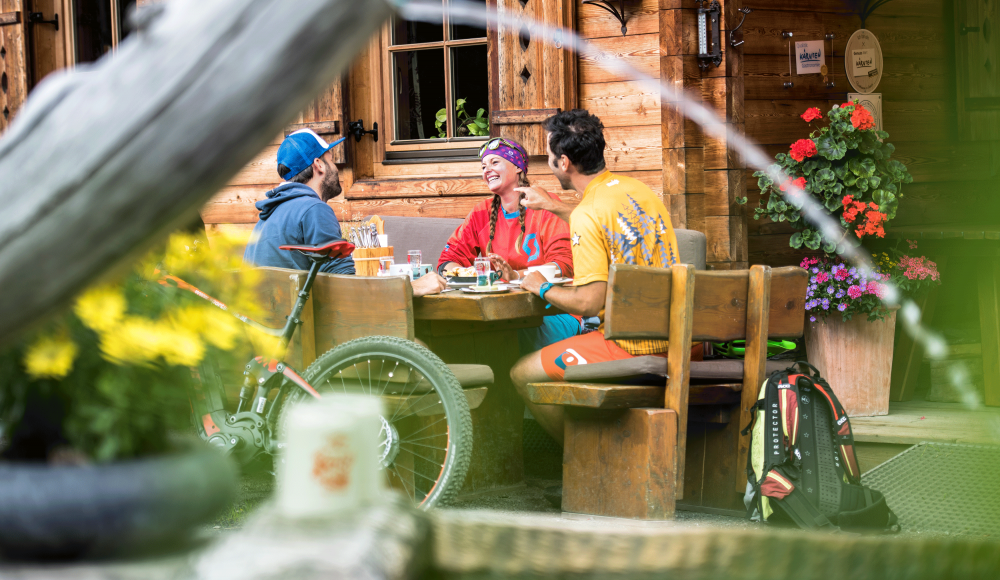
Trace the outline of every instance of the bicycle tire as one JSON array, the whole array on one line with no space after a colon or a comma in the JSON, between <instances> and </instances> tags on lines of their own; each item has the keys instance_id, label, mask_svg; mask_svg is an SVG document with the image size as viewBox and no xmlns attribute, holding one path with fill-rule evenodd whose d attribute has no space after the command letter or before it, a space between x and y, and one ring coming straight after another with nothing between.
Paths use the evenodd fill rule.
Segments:
<instances>
[{"instance_id":1,"label":"bicycle tire","mask_svg":"<svg viewBox=\"0 0 1000 580\"><path fill-rule=\"evenodd\" d=\"M344 384L342 371L346 369L358 370L358 364L368 365L368 394L375 394L370 372L375 360L382 363L377 372L379 395L387 399L409 401L402 416L403 404L399 403L396 411L391 418L382 417L398 432L399 451L390 464L384 464L388 473L395 469L395 476L417 508L426 509L447 504L462 487L470 462L473 444L471 416L466 397L458 380L444 362L428 349L412 341L390 336L373 336L355 339L333 348L316 359L301 376L323 395L338 393L336 377ZM405 420L419 426L415 434L439 424L440 419L423 427L419 412L434 407L432 394L437 396L444 413L446 430L442 433L421 436L426 443L408 442L402 433L413 428ZM408 367L401 397L385 394L391 383L382 384L381 379L385 377L384 365L387 360ZM416 452L413 447L423 447L418 451L437 457L435 450L427 451L432 441L441 441L440 437L446 437L446 444L435 446L436 451L443 452L439 474L433 478L425 473L433 473L436 461ZM283 403L282 414L288 406L309 396L296 388ZM363 376L356 381L349 377L350 391L345 384L343 392L365 392ZM407 387L415 370L426 382L416 379L408 395ZM421 487L430 487L421 498L417 488L418 476ZM422 475L417 463L431 465ZM416 393L417 387L430 388L426 393ZM411 477L412 490L406 484L406 477ZM411 460L410 468L404 468L403 461Z\"/></svg>"}]
</instances>

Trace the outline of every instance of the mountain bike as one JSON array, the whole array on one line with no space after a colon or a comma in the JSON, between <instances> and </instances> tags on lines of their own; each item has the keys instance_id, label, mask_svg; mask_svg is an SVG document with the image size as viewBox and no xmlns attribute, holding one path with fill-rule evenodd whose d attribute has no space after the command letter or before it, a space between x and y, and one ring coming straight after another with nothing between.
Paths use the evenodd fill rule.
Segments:
<instances>
[{"instance_id":1,"label":"mountain bike","mask_svg":"<svg viewBox=\"0 0 1000 580\"><path fill-rule=\"evenodd\" d=\"M473 447L470 409L460 383L438 356L413 341L387 336L369 336L345 342L320 356L301 374L281 359L257 355L245 365L239 401L233 413L227 407L224 382L208 359L196 370L191 399L193 418L201 437L246 466L266 453L278 461L285 446L282 440L282 416L291 405L340 393L362 393L382 398L381 435L376 452L391 486L405 493L415 505L425 509L445 503L462 487ZM350 256L355 246L342 240L319 247L281 246L282 250L299 252L312 261L307 277L282 328L271 328L230 310L225 304L173 275L163 274L158 283L192 292L259 331L278 338L282 357L301 323L300 317L321 266L329 260Z\"/></svg>"}]
</instances>

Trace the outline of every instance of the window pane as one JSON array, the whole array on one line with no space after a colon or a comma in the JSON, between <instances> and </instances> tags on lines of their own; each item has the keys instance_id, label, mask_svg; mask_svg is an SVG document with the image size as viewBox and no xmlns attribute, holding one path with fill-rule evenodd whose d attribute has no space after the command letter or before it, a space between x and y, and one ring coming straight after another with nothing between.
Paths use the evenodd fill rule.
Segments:
<instances>
[{"instance_id":1,"label":"window pane","mask_svg":"<svg viewBox=\"0 0 1000 580\"><path fill-rule=\"evenodd\" d=\"M489 117L488 100L489 96L487 46L484 44L452 48L452 70L454 91L456 123L459 127L454 137L484 137L489 135L488 121ZM458 106L464 98L465 102ZM482 115L478 114L482 108Z\"/></svg>"},{"instance_id":2,"label":"window pane","mask_svg":"<svg viewBox=\"0 0 1000 580\"><path fill-rule=\"evenodd\" d=\"M113 45L112 32L111 5L109 0L74 0L74 10L76 49L77 62L82 63L95 61L111 50Z\"/></svg>"},{"instance_id":3,"label":"window pane","mask_svg":"<svg viewBox=\"0 0 1000 580\"><path fill-rule=\"evenodd\" d=\"M423 22L413 22L404 20L400 18L392 18L392 44L399 45L443 41L443 25Z\"/></svg>"},{"instance_id":4,"label":"window pane","mask_svg":"<svg viewBox=\"0 0 1000 580\"><path fill-rule=\"evenodd\" d=\"M462 25L451 25L450 39L454 40L458 40L476 38L486 38L486 31L485 27L470 26ZM482 4L484 13L486 10L486 0L471 0L471 2L467 1L464 3Z\"/></svg>"},{"instance_id":5,"label":"window pane","mask_svg":"<svg viewBox=\"0 0 1000 580\"><path fill-rule=\"evenodd\" d=\"M446 84L443 49L429 49L417 51L401 51L393 54L394 99L396 120L395 140L402 140L443 138L446 127L446 123L435 124L437 114L445 105L445 92Z\"/></svg>"}]
</instances>

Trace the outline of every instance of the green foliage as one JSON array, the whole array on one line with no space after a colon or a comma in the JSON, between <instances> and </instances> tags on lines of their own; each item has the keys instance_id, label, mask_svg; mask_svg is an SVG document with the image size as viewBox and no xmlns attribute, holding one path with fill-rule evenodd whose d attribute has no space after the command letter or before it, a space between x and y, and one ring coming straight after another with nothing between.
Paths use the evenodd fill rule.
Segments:
<instances>
[{"instance_id":1,"label":"green foliage","mask_svg":"<svg viewBox=\"0 0 1000 580\"><path fill-rule=\"evenodd\" d=\"M490 128L489 120L486 116L486 109L479 108L475 117L471 116L465 109L467 99L456 99L455 118L458 125L458 130L455 137L476 136L488 136ZM443 108L436 113L435 122L435 127L438 131L438 138L446 138L447 110Z\"/></svg>"},{"instance_id":2,"label":"green foliage","mask_svg":"<svg viewBox=\"0 0 1000 580\"><path fill-rule=\"evenodd\" d=\"M902 195L902 185L913 181L904 164L891 158L895 149L893 145L885 142L889 134L873 129L858 129L852 122L852 113L861 106L850 103L832 108L827 114L828 125L812 132L808 137L815 145L816 153L797 162L789 153L778 153L769 171L782 170L792 181L802 177L807 181L803 191L823 207L829 215L839 218L848 233L844 239L824 241L816 228L804 220L801 210L805 202L779 190L782 184L775 183L768 172L755 172L761 192L761 200L753 215L756 220L766 217L775 222L786 222L799 231L790 238L790 247L834 252L839 244L857 245L865 235L882 235L881 223L895 218ZM874 203L885 217L872 222L872 227L867 229L869 203ZM850 201L864 203L866 209L845 215L845 197L850 195Z\"/></svg>"}]
</instances>

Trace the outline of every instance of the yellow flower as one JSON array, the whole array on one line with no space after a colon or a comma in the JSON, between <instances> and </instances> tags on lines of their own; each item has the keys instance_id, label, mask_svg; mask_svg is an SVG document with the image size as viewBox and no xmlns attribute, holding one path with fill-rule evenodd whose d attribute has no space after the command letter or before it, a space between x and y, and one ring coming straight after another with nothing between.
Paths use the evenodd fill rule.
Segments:
<instances>
[{"instance_id":1,"label":"yellow flower","mask_svg":"<svg viewBox=\"0 0 1000 580\"><path fill-rule=\"evenodd\" d=\"M191 305L178 310L171 314L171 319L175 326L200 335L207 342L220 349L228 350L233 348L240 329L241 323L232 315L214 306L205 303L205 305Z\"/></svg>"},{"instance_id":2,"label":"yellow flower","mask_svg":"<svg viewBox=\"0 0 1000 580\"><path fill-rule=\"evenodd\" d=\"M84 324L97 331L104 331L115 327L124 316L127 304L119 286L104 285L90 288L79 297L74 307L74 312Z\"/></svg>"},{"instance_id":3,"label":"yellow flower","mask_svg":"<svg viewBox=\"0 0 1000 580\"><path fill-rule=\"evenodd\" d=\"M37 338L34 343L29 346L25 355L24 363L28 373L34 378L61 378L66 376L72 368L74 360L78 352L76 344L65 335L58 336L42 336Z\"/></svg>"},{"instance_id":4,"label":"yellow flower","mask_svg":"<svg viewBox=\"0 0 1000 580\"><path fill-rule=\"evenodd\" d=\"M205 349L204 344L196 333L167 321L155 321L140 317L128 317L114 330L101 334L101 350L110 362L148 365L162 358L167 365L196 366L203 358Z\"/></svg>"}]
</instances>

